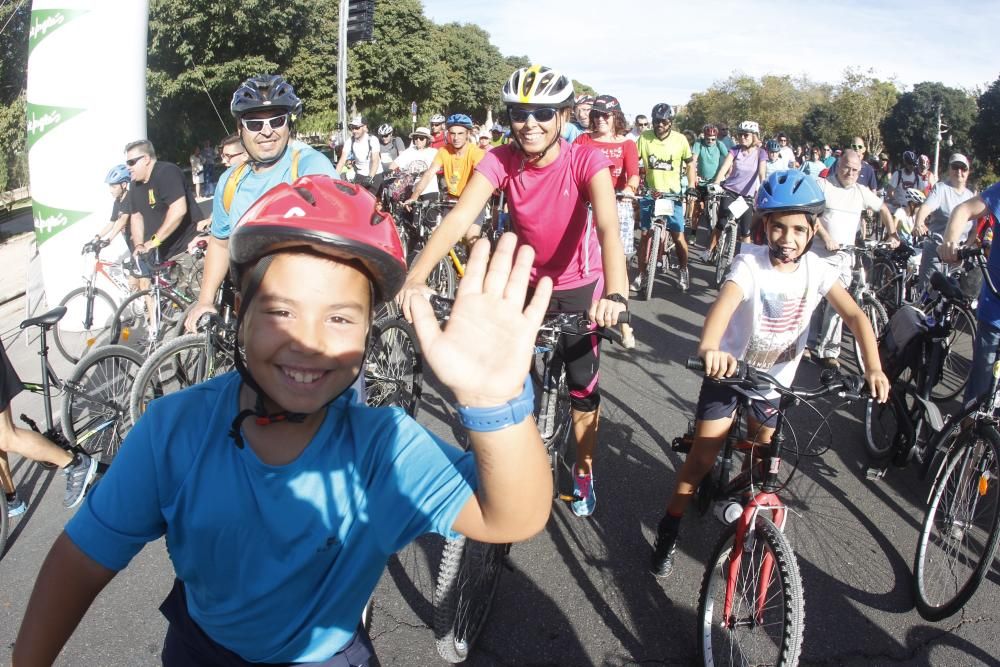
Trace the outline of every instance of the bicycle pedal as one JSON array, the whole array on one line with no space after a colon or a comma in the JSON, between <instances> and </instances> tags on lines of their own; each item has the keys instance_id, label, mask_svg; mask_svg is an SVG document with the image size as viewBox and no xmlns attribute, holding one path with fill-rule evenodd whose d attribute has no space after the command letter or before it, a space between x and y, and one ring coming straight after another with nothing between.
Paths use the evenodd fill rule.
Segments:
<instances>
[{"instance_id":1,"label":"bicycle pedal","mask_svg":"<svg viewBox=\"0 0 1000 667\"><path fill-rule=\"evenodd\" d=\"M685 454L690 452L693 442L692 438L689 436L683 436L672 439L671 447L672 451Z\"/></svg>"}]
</instances>

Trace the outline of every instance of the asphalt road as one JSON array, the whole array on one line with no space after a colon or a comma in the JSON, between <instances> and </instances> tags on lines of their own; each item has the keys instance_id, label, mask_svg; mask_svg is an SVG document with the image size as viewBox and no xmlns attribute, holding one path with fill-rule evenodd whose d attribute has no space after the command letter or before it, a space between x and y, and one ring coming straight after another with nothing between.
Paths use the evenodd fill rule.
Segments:
<instances>
[{"instance_id":1,"label":"asphalt road","mask_svg":"<svg viewBox=\"0 0 1000 667\"><path fill-rule=\"evenodd\" d=\"M651 538L681 458L670 450L669 441L684 430L696 400L699 378L682 364L695 349L704 313L715 296L706 267L695 265L691 293L679 295L671 278L660 279L651 302L632 302L638 347L631 352L605 345L601 382L604 395L599 456L595 466L598 505L593 518L581 519L557 502L545 531L528 542L512 546L490 619L469 662L474 665L686 665L695 663L697 597L705 563L723 528L713 517L688 513L673 575L662 584L646 572ZM891 470L885 481L866 482L859 407L834 411L835 405L821 404L820 411L831 418L832 447L820 457L804 459L784 496L792 511L786 531L795 550L803 577L806 605L803 665L961 665L1000 664L997 606L1000 571L995 565L975 598L955 617L932 625L914 611L911 589L911 566L922 514L919 510L929 485L910 470ZM166 625L156 608L169 589L173 574L162 542L150 545L102 594L63 653L59 665L156 665ZM440 665L434 648L430 598L442 540L427 536L392 561L377 589L371 635L383 665ZM61 508L62 477L24 461L14 462L15 477L32 508L14 524L11 543L0 564L0 661L6 662L32 586L45 553L70 514ZM440 433L450 433L441 399L431 390L418 419ZM30 380L36 375L34 350L9 342L15 366ZM789 416L801 440L816 430L816 419L799 409ZM17 325L22 300L0 307L0 332ZM15 411L41 416L39 404L24 396L15 400ZM817 368L804 362L797 381L808 386L816 382Z\"/></svg>"}]
</instances>

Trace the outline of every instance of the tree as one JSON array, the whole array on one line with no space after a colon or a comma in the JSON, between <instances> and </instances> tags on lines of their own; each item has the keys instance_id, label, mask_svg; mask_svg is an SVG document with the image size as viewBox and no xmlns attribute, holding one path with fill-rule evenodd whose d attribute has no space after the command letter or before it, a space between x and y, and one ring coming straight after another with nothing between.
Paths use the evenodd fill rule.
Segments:
<instances>
[{"instance_id":1,"label":"tree","mask_svg":"<svg viewBox=\"0 0 1000 667\"><path fill-rule=\"evenodd\" d=\"M866 72L849 68L844 73L843 79L834 91L832 106L835 113L839 130L837 139L845 144L856 135L864 140L869 153L876 154L883 150L882 124L896 103L899 93L893 82L882 81L874 77L872 69Z\"/></svg>"},{"instance_id":2,"label":"tree","mask_svg":"<svg viewBox=\"0 0 1000 667\"><path fill-rule=\"evenodd\" d=\"M976 158L992 167L993 171L1000 171L1000 76L978 98L978 115L971 132L974 147L972 151Z\"/></svg>"},{"instance_id":3,"label":"tree","mask_svg":"<svg viewBox=\"0 0 1000 667\"><path fill-rule=\"evenodd\" d=\"M964 91L946 86L939 82L924 82L915 85L913 91L902 94L880 128L892 155L899 155L906 150L913 150L921 154L933 155L937 133L936 122L939 107L944 121L948 125L952 146L942 145L942 159L947 160L949 151L970 151L970 131L976 116L976 101Z\"/></svg>"},{"instance_id":4,"label":"tree","mask_svg":"<svg viewBox=\"0 0 1000 667\"><path fill-rule=\"evenodd\" d=\"M0 42L0 192L26 184L26 157L25 153L26 127L25 113L26 107L24 94L26 85L29 27L31 3L6 3L0 9L0 26L3 30Z\"/></svg>"},{"instance_id":5,"label":"tree","mask_svg":"<svg viewBox=\"0 0 1000 667\"><path fill-rule=\"evenodd\" d=\"M840 132L837 113L832 103L828 102L814 104L803 117L801 128L801 135L804 140L814 145L831 143L839 139Z\"/></svg>"}]
</instances>

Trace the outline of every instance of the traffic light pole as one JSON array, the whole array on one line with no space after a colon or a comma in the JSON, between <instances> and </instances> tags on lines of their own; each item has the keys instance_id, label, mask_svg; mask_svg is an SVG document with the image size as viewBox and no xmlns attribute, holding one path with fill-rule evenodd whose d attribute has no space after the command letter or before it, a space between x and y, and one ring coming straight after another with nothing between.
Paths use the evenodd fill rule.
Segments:
<instances>
[{"instance_id":1,"label":"traffic light pole","mask_svg":"<svg viewBox=\"0 0 1000 667\"><path fill-rule=\"evenodd\" d=\"M350 0L340 0L338 30L338 65L337 69L338 83L338 121L340 129L341 145L346 147L347 135L346 89L347 67L347 54L348 50L347 37L347 26Z\"/></svg>"}]
</instances>

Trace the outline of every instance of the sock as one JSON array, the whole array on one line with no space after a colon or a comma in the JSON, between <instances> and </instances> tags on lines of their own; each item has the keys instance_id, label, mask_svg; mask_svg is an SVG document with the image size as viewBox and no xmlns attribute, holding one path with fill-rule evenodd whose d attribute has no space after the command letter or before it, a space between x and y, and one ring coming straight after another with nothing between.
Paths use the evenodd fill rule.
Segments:
<instances>
[{"instance_id":1,"label":"sock","mask_svg":"<svg viewBox=\"0 0 1000 667\"><path fill-rule=\"evenodd\" d=\"M16 490L15 492L9 493L5 493L6 500L10 503L10 502L14 502L17 498Z\"/></svg>"},{"instance_id":2,"label":"sock","mask_svg":"<svg viewBox=\"0 0 1000 667\"><path fill-rule=\"evenodd\" d=\"M74 452L72 460L63 468L68 469L78 465L82 462L81 458L78 452Z\"/></svg>"},{"instance_id":3,"label":"sock","mask_svg":"<svg viewBox=\"0 0 1000 667\"><path fill-rule=\"evenodd\" d=\"M672 535L676 536L679 532L682 515L675 515L667 512L661 519L658 525L658 535Z\"/></svg>"}]
</instances>

